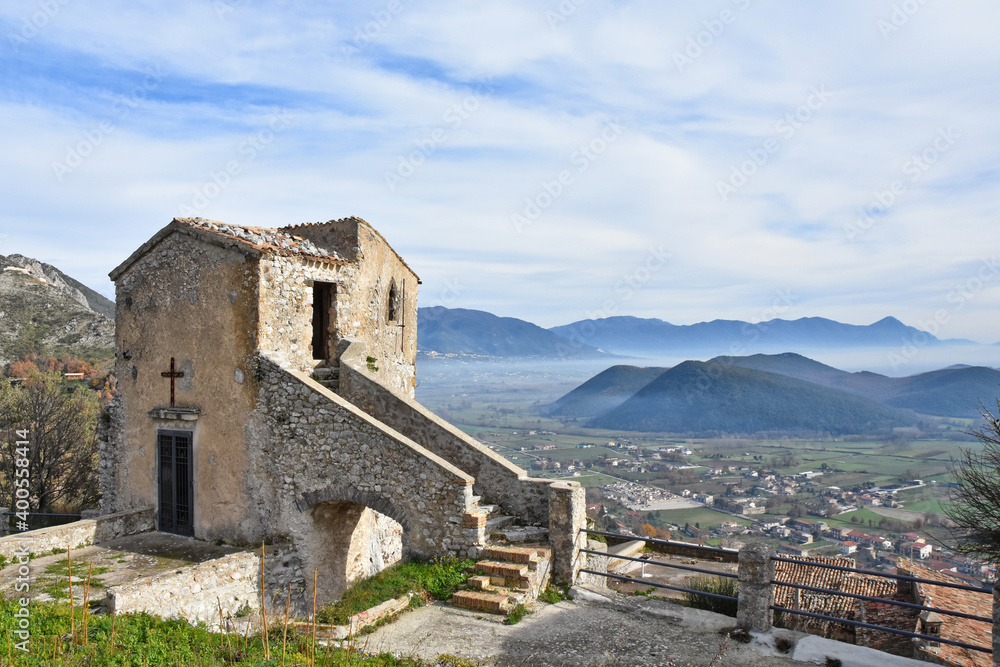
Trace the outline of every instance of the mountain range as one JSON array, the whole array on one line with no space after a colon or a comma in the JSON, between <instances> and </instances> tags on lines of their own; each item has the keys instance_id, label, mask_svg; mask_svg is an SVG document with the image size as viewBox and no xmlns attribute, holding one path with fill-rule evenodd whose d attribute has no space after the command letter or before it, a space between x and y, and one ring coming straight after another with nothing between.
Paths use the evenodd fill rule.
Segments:
<instances>
[{"instance_id":1,"label":"mountain range","mask_svg":"<svg viewBox=\"0 0 1000 667\"><path fill-rule=\"evenodd\" d=\"M704 357L722 354L746 355L756 352L863 349L878 348L899 349L916 341L920 348L975 344L963 339L942 340L889 316L864 327L816 317L755 323L729 320L717 320L690 325L674 325L662 320L623 316L581 321L545 329L517 318L501 317L479 310L438 307L419 309L418 350L426 353L505 357L594 358L606 356L663 357Z\"/></svg>"},{"instance_id":2,"label":"mountain range","mask_svg":"<svg viewBox=\"0 0 1000 667\"><path fill-rule=\"evenodd\" d=\"M451 309L439 306L418 309L418 351L425 353L450 354L470 356L507 357L537 357L578 359L612 357L607 353L589 345L576 343L531 323L516 318L500 317L484 311L461 309Z\"/></svg>"},{"instance_id":3,"label":"mountain range","mask_svg":"<svg viewBox=\"0 0 1000 667\"><path fill-rule=\"evenodd\" d=\"M752 433L776 431L870 434L916 424L918 414L946 417L978 417L980 405L995 406L1000 387L1000 371L986 367L959 366L897 379L869 372L849 373L792 353L738 357L718 357L705 362L687 361L668 369L618 365L599 373L549 406L550 415L565 419L582 419L591 427L601 428L682 433Z\"/></svg>"},{"instance_id":4,"label":"mountain range","mask_svg":"<svg viewBox=\"0 0 1000 667\"><path fill-rule=\"evenodd\" d=\"M551 328L552 332L575 341L625 355L646 356L668 356L695 353L713 353L782 352L790 349L898 347L916 339L924 346L975 344L971 341L958 339L940 340L930 334L906 325L891 316L865 326L847 324L820 317L810 317L793 320L776 319L758 323L729 320L717 320L689 325L675 325L659 319L647 319L625 316L594 320L584 320Z\"/></svg>"},{"instance_id":5,"label":"mountain range","mask_svg":"<svg viewBox=\"0 0 1000 667\"><path fill-rule=\"evenodd\" d=\"M68 276L55 267L20 255L0 256L0 366L32 353L57 356L68 355L91 361L111 359L114 353L114 304L110 300Z\"/></svg>"}]
</instances>

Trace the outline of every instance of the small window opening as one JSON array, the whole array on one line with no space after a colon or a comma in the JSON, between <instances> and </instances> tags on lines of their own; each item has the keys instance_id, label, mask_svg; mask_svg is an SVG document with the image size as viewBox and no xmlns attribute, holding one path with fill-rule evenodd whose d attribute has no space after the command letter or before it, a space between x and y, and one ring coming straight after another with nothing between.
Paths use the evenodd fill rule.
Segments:
<instances>
[{"instance_id":1,"label":"small window opening","mask_svg":"<svg viewBox=\"0 0 1000 667\"><path fill-rule=\"evenodd\" d=\"M390 322L395 322L398 318L398 300L395 282L393 281L390 285L388 297L388 303L387 320Z\"/></svg>"}]
</instances>

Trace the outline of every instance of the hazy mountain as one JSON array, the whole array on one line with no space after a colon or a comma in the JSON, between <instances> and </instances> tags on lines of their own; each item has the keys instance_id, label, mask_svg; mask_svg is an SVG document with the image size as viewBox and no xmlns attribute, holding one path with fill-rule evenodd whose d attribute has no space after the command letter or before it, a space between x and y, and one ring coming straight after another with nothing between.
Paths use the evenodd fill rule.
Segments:
<instances>
[{"instance_id":1,"label":"hazy mountain","mask_svg":"<svg viewBox=\"0 0 1000 667\"><path fill-rule=\"evenodd\" d=\"M971 341L959 340L942 341L889 316L868 326L851 325L817 317L788 320L776 319L756 324L742 321L718 320L690 325L674 325L662 320L620 316L596 320L584 320L549 329L561 336L619 354L642 355L672 355L694 353L730 353L734 351L785 351L790 349L872 347L898 347L918 335L922 345L971 344Z\"/></svg>"},{"instance_id":2,"label":"hazy mountain","mask_svg":"<svg viewBox=\"0 0 1000 667\"><path fill-rule=\"evenodd\" d=\"M550 414L554 416L587 418L597 416L623 403L668 369L656 367L643 368L625 365L617 365L603 371L562 397L551 406Z\"/></svg>"},{"instance_id":3,"label":"hazy mountain","mask_svg":"<svg viewBox=\"0 0 1000 667\"><path fill-rule=\"evenodd\" d=\"M590 346L569 341L534 324L514 318L500 317L484 311L461 309L451 309L439 306L418 309L418 351L445 354L472 355L499 357L594 358L611 355Z\"/></svg>"},{"instance_id":4,"label":"hazy mountain","mask_svg":"<svg viewBox=\"0 0 1000 667\"><path fill-rule=\"evenodd\" d=\"M917 419L912 413L888 407L862 397L783 375L727 364L687 361L664 372L626 401L588 422L591 427L626 430L683 433L752 433L782 431L810 433L853 434L873 433L915 424Z\"/></svg>"},{"instance_id":5,"label":"hazy mountain","mask_svg":"<svg viewBox=\"0 0 1000 667\"><path fill-rule=\"evenodd\" d=\"M107 315L113 316L114 306L110 301L64 274L56 268L19 255L7 257L0 256L0 365L16 360L30 353L59 356L67 354L90 360L108 359L113 356L114 340L114 323Z\"/></svg>"},{"instance_id":6,"label":"hazy mountain","mask_svg":"<svg viewBox=\"0 0 1000 667\"><path fill-rule=\"evenodd\" d=\"M712 362L771 372L809 381L828 387L857 394L893 407L903 408L930 415L957 417L977 417L981 401L988 407L995 406L997 397L1000 393L1000 371L984 367L957 365L944 369L901 378L893 378L870 372L850 373L830 367L797 354L785 353L776 355L755 355L744 357L716 357Z\"/></svg>"},{"instance_id":7,"label":"hazy mountain","mask_svg":"<svg viewBox=\"0 0 1000 667\"><path fill-rule=\"evenodd\" d=\"M995 412L1000 391L1000 371L984 367L970 367L955 369L945 369L898 379L893 383L895 394L885 402L889 405L904 408L931 415L958 417L980 417L979 409L984 405Z\"/></svg>"}]
</instances>

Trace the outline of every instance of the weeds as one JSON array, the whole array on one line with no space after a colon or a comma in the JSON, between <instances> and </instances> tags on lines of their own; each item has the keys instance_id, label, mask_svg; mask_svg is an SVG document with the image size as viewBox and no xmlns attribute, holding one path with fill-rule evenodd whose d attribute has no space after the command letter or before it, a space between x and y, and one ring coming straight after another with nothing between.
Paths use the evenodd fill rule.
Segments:
<instances>
[{"instance_id":1,"label":"weeds","mask_svg":"<svg viewBox=\"0 0 1000 667\"><path fill-rule=\"evenodd\" d=\"M440 600L446 600L468 581L474 561L468 560L447 559L428 562L413 561L398 564L356 584L346 591L338 602L324 607L318 612L317 621L327 624L347 624L351 616L388 600L394 599L411 592L415 593L413 606L419 606L424 597Z\"/></svg>"},{"instance_id":2,"label":"weeds","mask_svg":"<svg viewBox=\"0 0 1000 667\"><path fill-rule=\"evenodd\" d=\"M711 611L729 616L736 617L738 604L736 599L724 599L684 592L681 603L689 607ZM688 584L688 588L718 595L722 595L734 598L738 597L738 581L730 578L714 577L701 577Z\"/></svg>"},{"instance_id":3,"label":"weeds","mask_svg":"<svg viewBox=\"0 0 1000 667\"><path fill-rule=\"evenodd\" d=\"M518 604L508 613L504 623L508 625L513 625L519 623L528 613L527 607L523 604Z\"/></svg>"},{"instance_id":4,"label":"weeds","mask_svg":"<svg viewBox=\"0 0 1000 667\"><path fill-rule=\"evenodd\" d=\"M554 604L569 599L569 586L565 586L561 588L557 588L552 586L549 586L539 594L538 599L549 604Z\"/></svg>"}]
</instances>

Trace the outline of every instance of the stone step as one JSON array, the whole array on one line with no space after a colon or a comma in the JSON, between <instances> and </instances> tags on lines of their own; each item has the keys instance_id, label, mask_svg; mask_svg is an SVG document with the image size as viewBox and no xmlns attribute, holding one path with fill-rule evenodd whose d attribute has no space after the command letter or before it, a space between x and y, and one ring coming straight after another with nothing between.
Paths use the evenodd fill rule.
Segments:
<instances>
[{"instance_id":1,"label":"stone step","mask_svg":"<svg viewBox=\"0 0 1000 667\"><path fill-rule=\"evenodd\" d=\"M504 561L529 565L529 569L536 569L540 562L551 559L551 549L540 547L519 547L497 546L488 546L483 549L481 556L485 559L493 561Z\"/></svg>"},{"instance_id":2,"label":"stone step","mask_svg":"<svg viewBox=\"0 0 1000 667\"><path fill-rule=\"evenodd\" d=\"M492 577L500 577L509 580L524 580L528 578L529 569L527 565L500 561L488 560L481 560L475 564L475 570Z\"/></svg>"},{"instance_id":3,"label":"stone step","mask_svg":"<svg viewBox=\"0 0 1000 667\"><path fill-rule=\"evenodd\" d=\"M507 541L514 543L528 542L533 543L543 543L548 541L548 531L546 528L534 526L507 526L496 531Z\"/></svg>"},{"instance_id":4,"label":"stone step","mask_svg":"<svg viewBox=\"0 0 1000 667\"><path fill-rule=\"evenodd\" d=\"M486 525L487 532L491 532L510 525L514 523L517 517L511 516L495 516L488 519Z\"/></svg>"},{"instance_id":5,"label":"stone step","mask_svg":"<svg viewBox=\"0 0 1000 667\"><path fill-rule=\"evenodd\" d=\"M482 591L458 591L452 597L450 601L452 605L470 610L506 614L518 604L512 597L506 594Z\"/></svg>"}]
</instances>

